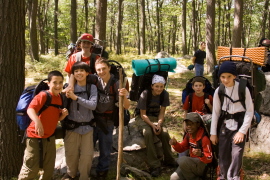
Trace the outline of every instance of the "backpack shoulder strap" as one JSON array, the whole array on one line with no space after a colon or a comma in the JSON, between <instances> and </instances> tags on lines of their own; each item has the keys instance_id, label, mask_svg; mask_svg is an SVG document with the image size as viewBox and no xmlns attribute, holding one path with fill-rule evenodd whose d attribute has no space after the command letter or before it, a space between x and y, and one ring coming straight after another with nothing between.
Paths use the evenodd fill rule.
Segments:
<instances>
[{"instance_id":1,"label":"backpack shoulder strap","mask_svg":"<svg viewBox=\"0 0 270 180\"><path fill-rule=\"evenodd\" d=\"M239 86L238 90L239 100L244 108L245 109L246 109L245 100L246 95L247 79L245 78L241 78L239 82Z\"/></svg>"},{"instance_id":2,"label":"backpack shoulder strap","mask_svg":"<svg viewBox=\"0 0 270 180\"><path fill-rule=\"evenodd\" d=\"M192 112L192 103L193 97L193 93L189 93L188 97L189 99L189 105L188 112Z\"/></svg>"},{"instance_id":3,"label":"backpack shoulder strap","mask_svg":"<svg viewBox=\"0 0 270 180\"><path fill-rule=\"evenodd\" d=\"M210 109L205 102L205 100L204 103L206 109L208 113L211 113L211 110ZM204 93L204 100L206 99L209 99L210 100L209 96L211 96L207 93Z\"/></svg>"},{"instance_id":4,"label":"backpack shoulder strap","mask_svg":"<svg viewBox=\"0 0 270 180\"><path fill-rule=\"evenodd\" d=\"M46 96L46 100L45 103L40 110L38 114L40 115L42 112L50 106L52 97L51 96L51 95L48 91L44 90L46 91L42 91L45 92Z\"/></svg>"},{"instance_id":5,"label":"backpack shoulder strap","mask_svg":"<svg viewBox=\"0 0 270 180\"><path fill-rule=\"evenodd\" d=\"M164 101L165 97L165 88L160 95L160 105L162 105Z\"/></svg>"},{"instance_id":6,"label":"backpack shoulder strap","mask_svg":"<svg viewBox=\"0 0 270 180\"><path fill-rule=\"evenodd\" d=\"M90 60L90 72L94 74L96 72L95 69L95 64L96 56L97 56L95 53L91 53Z\"/></svg>"},{"instance_id":7,"label":"backpack shoulder strap","mask_svg":"<svg viewBox=\"0 0 270 180\"><path fill-rule=\"evenodd\" d=\"M82 58L82 52L78 52L77 54L76 52L76 62L80 62Z\"/></svg>"},{"instance_id":8,"label":"backpack shoulder strap","mask_svg":"<svg viewBox=\"0 0 270 180\"><path fill-rule=\"evenodd\" d=\"M218 94L221 104L221 108L222 108L224 101L225 90L225 86L222 84L220 84L218 92Z\"/></svg>"}]
</instances>

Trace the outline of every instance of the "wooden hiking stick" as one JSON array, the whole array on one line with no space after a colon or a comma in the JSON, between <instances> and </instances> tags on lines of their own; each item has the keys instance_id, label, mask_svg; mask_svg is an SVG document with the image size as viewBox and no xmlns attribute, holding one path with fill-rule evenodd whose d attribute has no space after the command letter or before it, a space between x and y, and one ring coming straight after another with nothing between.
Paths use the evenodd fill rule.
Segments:
<instances>
[{"instance_id":1,"label":"wooden hiking stick","mask_svg":"<svg viewBox=\"0 0 270 180\"><path fill-rule=\"evenodd\" d=\"M124 97L123 96L119 96L119 127L118 132L119 130L118 137L118 152L117 169L117 175L116 180L120 180L121 175L120 174L121 166L123 158L122 156L123 150L123 136L124 118L123 100ZM123 84L122 79L123 79L122 68L119 68L119 89L123 88Z\"/></svg>"}]
</instances>

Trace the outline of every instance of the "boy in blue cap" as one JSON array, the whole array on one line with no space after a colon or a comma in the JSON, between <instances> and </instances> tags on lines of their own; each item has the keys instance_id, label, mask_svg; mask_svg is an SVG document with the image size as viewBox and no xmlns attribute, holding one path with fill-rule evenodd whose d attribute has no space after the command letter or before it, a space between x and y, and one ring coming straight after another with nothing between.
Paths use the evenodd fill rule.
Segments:
<instances>
[{"instance_id":1,"label":"boy in blue cap","mask_svg":"<svg viewBox=\"0 0 270 180\"><path fill-rule=\"evenodd\" d=\"M239 82L235 81L236 75L236 64L232 61L226 61L221 64L218 75L222 84L217 88L214 95L213 104L212 119L210 137L211 142L215 145L219 142L219 160L220 174L218 175L218 179L223 180L240 180L240 170L242 166L242 160L243 156L246 137L247 132L251 124L252 119L254 114L253 102L249 91L247 86L245 92L245 109L239 99L238 91L239 87ZM224 85L225 89L224 99L222 105L219 95L219 88Z\"/></svg>"}]
</instances>

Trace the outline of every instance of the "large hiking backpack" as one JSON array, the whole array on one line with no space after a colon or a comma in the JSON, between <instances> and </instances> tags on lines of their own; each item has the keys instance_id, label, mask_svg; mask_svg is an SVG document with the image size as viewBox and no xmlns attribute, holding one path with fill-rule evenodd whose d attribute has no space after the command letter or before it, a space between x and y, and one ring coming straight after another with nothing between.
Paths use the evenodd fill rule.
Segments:
<instances>
[{"instance_id":1,"label":"large hiking backpack","mask_svg":"<svg viewBox=\"0 0 270 180\"><path fill-rule=\"evenodd\" d=\"M68 60L72 54L76 53L81 51L80 44L81 40L80 42L80 37L79 37L76 43L77 44L71 43L68 45L68 49L66 53L66 59ZM105 50L103 46L98 44L93 44L91 49L91 53L93 53L99 55L101 57L107 58L108 60L109 54L106 50ZM101 42L105 42L103 41L98 39L94 39Z\"/></svg>"},{"instance_id":2,"label":"large hiking backpack","mask_svg":"<svg viewBox=\"0 0 270 180\"><path fill-rule=\"evenodd\" d=\"M32 100L39 92L43 91L47 94L46 95L47 98L45 103L38 113L39 114L40 114L46 109L50 106L52 106L58 108L63 107L55 104L51 104L51 100L52 98L49 92L45 91L49 89L48 85L45 81L48 79L45 79L41 81L36 85L30 86L24 89L24 90L21 95L16 108L16 115L17 123L21 131L22 130L26 130L29 125L31 121L27 113L27 109L29 105Z\"/></svg>"},{"instance_id":3,"label":"large hiking backpack","mask_svg":"<svg viewBox=\"0 0 270 180\"><path fill-rule=\"evenodd\" d=\"M182 92L182 103L183 105L186 99L188 95L189 97L189 108L188 112L191 112L192 106L192 99L194 91L192 88L192 82L195 77L199 77L197 76L196 76L192 78L187 82L185 87ZM205 80L205 86L204 90L203 90L205 94L204 95L204 99L206 99L210 96L209 95L213 96L215 90L212 86L211 82L206 78L202 76L199 76ZM211 113L210 110L206 104L205 105L205 106L207 110L208 113Z\"/></svg>"},{"instance_id":4,"label":"large hiking backpack","mask_svg":"<svg viewBox=\"0 0 270 180\"><path fill-rule=\"evenodd\" d=\"M244 60L245 59L249 59L250 63L245 61L233 61L236 65L237 76L236 80L239 81L239 92L238 90L239 100L236 102L240 101L244 108L246 108L245 105L245 96L246 96L245 92L246 86L249 90L252 98L253 99L255 116L255 122L258 123L260 122L260 114L259 112L262 100L262 97L261 92L265 89L266 85L266 81L265 76L259 65L253 64L251 59L247 57L243 56L232 55L230 56L223 57L219 60L222 61L224 57L225 58L232 57L240 57ZM222 85L219 81L218 73L220 64L215 67L213 74L213 81L217 82L215 83L214 83L217 87L220 86L218 94L221 101L221 105L223 104L224 96L226 96L225 93L224 85Z\"/></svg>"}]
</instances>

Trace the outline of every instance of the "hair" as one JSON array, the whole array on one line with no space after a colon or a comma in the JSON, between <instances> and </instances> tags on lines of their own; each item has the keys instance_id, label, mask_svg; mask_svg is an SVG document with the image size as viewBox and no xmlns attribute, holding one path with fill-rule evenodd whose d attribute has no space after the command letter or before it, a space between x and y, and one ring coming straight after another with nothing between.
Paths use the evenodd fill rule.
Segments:
<instances>
[{"instance_id":1,"label":"hair","mask_svg":"<svg viewBox=\"0 0 270 180\"><path fill-rule=\"evenodd\" d=\"M95 65L104 63L105 64L109 67L111 67L110 63L107 61L109 60L103 57L101 57L99 58L95 61Z\"/></svg>"},{"instance_id":2,"label":"hair","mask_svg":"<svg viewBox=\"0 0 270 180\"><path fill-rule=\"evenodd\" d=\"M53 76L59 76L63 78L64 80L63 74L59 71L56 70L54 71L49 72L48 77L48 81L50 82Z\"/></svg>"},{"instance_id":3,"label":"hair","mask_svg":"<svg viewBox=\"0 0 270 180\"><path fill-rule=\"evenodd\" d=\"M199 44L201 46L203 44L207 44L203 41L202 40Z\"/></svg>"},{"instance_id":4,"label":"hair","mask_svg":"<svg viewBox=\"0 0 270 180\"><path fill-rule=\"evenodd\" d=\"M90 72L90 66L84 62L80 61L75 63L74 64L71 69L71 73L74 74L74 71L78 69L83 69L87 72Z\"/></svg>"},{"instance_id":5,"label":"hair","mask_svg":"<svg viewBox=\"0 0 270 180\"><path fill-rule=\"evenodd\" d=\"M205 79L201 77L197 77L193 78L192 82L191 82L193 86L195 83L195 82L199 82L203 84L204 86L205 84Z\"/></svg>"}]
</instances>

